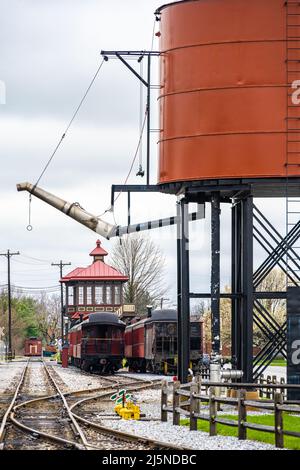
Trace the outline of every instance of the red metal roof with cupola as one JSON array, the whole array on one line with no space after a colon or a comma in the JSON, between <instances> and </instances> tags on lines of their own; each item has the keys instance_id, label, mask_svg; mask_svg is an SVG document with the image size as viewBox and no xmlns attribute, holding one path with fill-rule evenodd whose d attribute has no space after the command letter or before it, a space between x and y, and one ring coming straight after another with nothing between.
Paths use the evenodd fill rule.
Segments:
<instances>
[{"instance_id":1,"label":"red metal roof with cupola","mask_svg":"<svg viewBox=\"0 0 300 470\"><path fill-rule=\"evenodd\" d=\"M92 250L90 254L94 259L92 264L85 268L81 267L77 267L65 276L61 278L60 282L66 283L72 281L99 280L104 280L121 281L125 282L128 281L128 277L124 275L114 268L104 262L104 256L107 256L108 253L102 248L100 240L97 240L96 247Z\"/></svg>"}]
</instances>

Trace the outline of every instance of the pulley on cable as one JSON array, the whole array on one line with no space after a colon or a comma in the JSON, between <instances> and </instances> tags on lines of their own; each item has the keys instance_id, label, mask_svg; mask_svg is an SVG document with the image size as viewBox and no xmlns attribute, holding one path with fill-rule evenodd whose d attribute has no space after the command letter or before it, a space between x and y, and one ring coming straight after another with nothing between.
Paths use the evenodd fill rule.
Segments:
<instances>
[{"instance_id":1,"label":"pulley on cable","mask_svg":"<svg viewBox=\"0 0 300 470\"><path fill-rule=\"evenodd\" d=\"M31 208L32 196L33 195L29 194L29 202L28 219L28 224L26 228L28 231L32 231L33 230L33 226L31 224Z\"/></svg>"}]
</instances>

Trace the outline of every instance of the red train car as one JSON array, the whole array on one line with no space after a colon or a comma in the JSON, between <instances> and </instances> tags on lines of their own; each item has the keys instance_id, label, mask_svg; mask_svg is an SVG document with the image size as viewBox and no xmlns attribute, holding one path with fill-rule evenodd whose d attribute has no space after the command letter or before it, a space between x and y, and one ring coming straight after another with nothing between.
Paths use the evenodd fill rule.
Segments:
<instances>
[{"instance_id":1,"label":"red train car","mask_svg":"<svg viewBox=\"0 0 300 470\"><path fill-rule=\"evenodd\" d=\"M125 355L128 365L131 370L143 372L148 371L158 373L176 373L177 369L177 311L172 309L166 309L164 310L156 310L152 312L150 317L141 320L126 327L125 334ZM191 366L196 372L201 364L203 349L203 323L200 321L191 321L190 338L190 354Z\"/></svg>"},{"instance_id":2,"label":"red train car","mask_svg":"<svg viewBox=\"0 0 300 470\"><path fill-rule=\"evenodd\" d=\"M103 312L99 313L94 313L90 314L88 319L72 327L69 332L69 356L71 364L81 368L86 371L91 371L96 370L104 374L113 373L122 367L122 361L124 357L124 336L125 324L118 318L116 314L109 312Z\"/></svg>"},{"instance_id":3,"label":"red train car","mask_svg":"<svg viewBox=\"0 0 300 470\"><path fill-rule=\"evenodd\" d=\"M25 356L42 356L42 340L38 338L34 337L31 337L25 340Z\"/></svg>"}]
</instances>

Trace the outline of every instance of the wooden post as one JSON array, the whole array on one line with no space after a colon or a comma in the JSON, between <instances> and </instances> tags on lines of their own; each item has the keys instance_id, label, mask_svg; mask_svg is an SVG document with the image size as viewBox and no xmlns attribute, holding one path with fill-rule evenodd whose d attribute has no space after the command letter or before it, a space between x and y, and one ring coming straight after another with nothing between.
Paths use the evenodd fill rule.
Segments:
<instances>
[{"instance_id":1,"label":"wooden post","mask_svg":"<svg viewBox=\"0 0 300 470\"><path fill-rule=\"evenodd\" d=\"M246 395L246 391L244 390L238 390L238 439L243 440L247 439L247 429L244 425L244 424L247 420L247 411L244 402Z\"/></svg>"},{"instance_id":2,"label":"wooden post","mask_svg":"<svg viewBox=\"0 0 300 470\"><path fill-rule=\"evenodd\" d=\"M282 410L278 409L278 405L282 405L283 403L283 397L281 393L276 392L274 395L274 401L275 423L275 446L279 448L284 448L284 444L283 425L283 417Z\"/></svg>"},{"instance_id":3,"label":"wooden post","mask_svg":"<svg viewBox=\"0 0 300 470\"><path fill-rule=\"evenodd\" d=\"M190 431L196 431L197 429L197 417L194 416L194 413L197 413L198 403L198 399L194 397L194 394L197 394L198 388L198 384L196 383L191 383L190 390Z\"/></svg>"},{"instance_id":4,"label":"wooden post","mask_svg":"<svg viewBox=\"0 0 300 470\"><path fill-rule=\"evenodd\" d=\"M277 377L278 376L274 375L272 377L272 384L277 384ZM272 399L275 400L275 395L276 389L273 388L272 391Z\"/></svg>"},{"instance_id":5,"label":"wooden post","mask_svg":"<svg viewBox=\"0 0 300 470\"><path fill-rule=\"evenodd\" d=\"M264 384L264 377L265 376L261 375L259 380L259 384L262 385ZM259 391L259 397L262 398L264 397L264 393L262 388L260 388Z\"/></svg>"},{"instance_id":6,"label":"wooden post","mask_svg":"<svg viewBox=\"0 0 300 470\"><path fill-rule=\"evenodd\" d=\"M177 392L180 388L180 381L176 381L173 385L173 425L179 425L180 423L180 412L179 414L176 410L177 407L179 407L180 401L180 394L179 396Z\"/></svg>"},{"instance_id":7,"label":"wooden post","mask_svg":"<svg viewBox=\"0 0 300 470\"><path fill-rule=\"evenodd\" d=\"M209 394L209 435L212 436L216 436L217 434L217 424L215 420L217 413L217 403L215 400L215 387L210 387Z\"/></svg>"},{"instance_id":8,"label":"wooden post","mask_svg":"<svg viewBox=\"0 0 300 470\"><path fill-rule=\"evenodd\" d=\"M165 381L162 381L161 396L161 421L163 422L167 422L168 420L168 413L165 409L165 407L167 407L168 394L167 381L163 380Z\"/></svg>"},{"instance_id":9,"label":"wooden post","mask_svg":"<svg viewBox=\"0 0 300 470\"><path fill-rule=\"evenodd\" d=\"M287 398L287 389L282 389L283 399L284 400L288 399ZM285 378L283 377L280 378L280 383L281 385L285 385Z\"/></svg>"},{"instance_id":10,"label":"wooden post","mask_svg":"<svg viewBox=\"0 0 300 470\"><path fill-rule=\"evenodd\" d=\"M271 398L271 389L268 387L267 386L266 398L269 399ZM270 384L271 382L271 376L268 375L267 378L267 384Z\"/></svg>"},{"instance_id":11,"label":"wooden post","mask_svg":"<svg viewBox=\"0 0 300 470\"><path fill-rule=\"evenodd\" d=\"M197 376L196 378L197 390L197 394L201 395L201 390L202 380L201 376ZM197 403L196 412L199 413L200 413L201 405L201 400L199 399L197 399Z\"/></svg>"}]
</instances>

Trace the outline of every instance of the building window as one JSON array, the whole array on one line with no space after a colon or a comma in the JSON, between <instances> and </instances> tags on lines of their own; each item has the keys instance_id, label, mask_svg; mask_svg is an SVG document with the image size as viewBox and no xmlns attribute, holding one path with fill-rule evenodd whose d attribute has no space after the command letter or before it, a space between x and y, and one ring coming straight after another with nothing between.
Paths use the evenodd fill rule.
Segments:
<instances>
[{"instance_id":1,"label":"building window","mask_svg":"<svg viewBox=\"0 0 300 470\"><path fill-rule=\"evenodd\" d=\"M92 298L92 286L87 286L86 289L86 296L87 298L86 303L87 305L91 305L93 303Z\"/></svg>"},{"instance_id":2,"label":"building window","mask_svg":"<svg viewBox=\"0 0 300 470\"><path fill-rule=\"evenodd\" d=\"M121 289L120 285L116 285L115 288L115 304L121 304Z\"/></svg>"},{"instance_id":3,"label":"building window","mask_svg":"<svg viewBox=\"0 0 300 470\"><path fill-rule=\"evenodd\" d=\"M95 303L98 304L102 304L104 303L103 292L103 285L100 285L95 287Z\"/></svg>"},{"instance_id":4,"label":"building window","mask_svg":"<svg viewBox=\"0 0 300 470\"><path fill-rule=\"evenodd\" d=\"M74 287L68 287L68 305L74 305Z\"/></svg>"},{"instance_id":5,"label":"building window","mask_svg":"<svg viewBox=\"0 0 300 470\"><path fill-rule=\"evenodd\" d=\"M107 285L106 288L106 304L112 304L112 289L111 285Z\"/></svg>"},{"instance_id":6,"label":"building window","mask_svg":"<svg viewBox=\"0 0 300 470\"><path fill-rule=\"evenodd\" d=\"M78 303L79 305L83 305L84 303L84 288L83 286L79 286L78 289Z\"/></svg>"}]
</instances>

